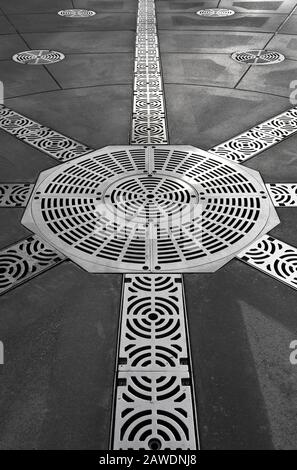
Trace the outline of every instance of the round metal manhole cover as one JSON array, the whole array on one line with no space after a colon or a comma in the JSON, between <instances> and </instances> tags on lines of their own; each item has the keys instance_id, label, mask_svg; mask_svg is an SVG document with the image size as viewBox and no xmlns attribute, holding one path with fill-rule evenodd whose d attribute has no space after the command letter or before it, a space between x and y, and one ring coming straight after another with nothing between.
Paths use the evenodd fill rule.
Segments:
<instances>
[{"instance_id":1,"label":"round metal manhole cover","mask_svg":"<svg viewBox=\"0 0 297 470\"><path fill-rule=\"evenodd\" d=\"M12 57L13 61L25 65L47 65L61 61L66 57L60 52L49 50L30 50L28 51L20 52L16 54Z\"/></svg>"},{"instance_id":2,"label":"round metal manhole cover","mask_svg":"<svg viewBox=\"0 0 297 470\"><path fill-rule=\"evenodd\" d=\"M156 147L108 147L78 158L46 172L40 176L22 222L26 226L53 245L56 249L88 270L94 272L108 271L115 272L144 271L203 271L214 270L214 263L223 264L259 236L267 224L271 203L264 186L257 172L198 149L187 147L160 146Z\"/></svg>"},{"instance_id":3,"label":"round metal manhole cover","mask_svg":"<svg viewBox=\"0 0 297 470\"><path fill-rule=\"evenodd\" d=\"M250 65L267 65L276 64L281 62L285 60L285 56L280 53L275 51L263 50L249 50L251 51L239 52L234 52L231 57L237 62Z\"/></svg>"},{"instance_id":4,"label":"round metal manhole cover","mask_svg":"<svg viewBox=\"0 0 297 470\"><path fill-rule=\"evenodd\" d=\"M202 17L208 17L206 18L212 17L216 18L221 17L227 17L231 16L235 14L235 11L234 11L230 9L216 8L212 8L214 9L203 9L196 12L196 14Z\"/></svg>"},{"instance_id":5,"label":"round metal manhole cover","mask_svg":"<svg viewBox=\"0 0 297 470\"><path fill-rule=\"evenodd\" d=\"M65 10L62 10L58 12L58 16L59 15L63 17L74 18L84 18L91 17L97 14L96 13L96 12L91 10L81 9L69 9Z\"/></svg>"}]
</instances>

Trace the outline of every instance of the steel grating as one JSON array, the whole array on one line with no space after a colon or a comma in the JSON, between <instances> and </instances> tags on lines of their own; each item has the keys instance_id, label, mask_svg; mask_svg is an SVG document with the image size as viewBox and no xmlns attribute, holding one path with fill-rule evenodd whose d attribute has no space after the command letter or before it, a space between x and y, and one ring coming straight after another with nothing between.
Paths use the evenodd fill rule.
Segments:
<instances>
[{"instance_id":1,"label":"steel grating","mask_svg":"<svg viewBox=\"0 0 297 470\"><path fill-rule=\"evenodd\" d=\"M29 183L0 183L0 207L25 207L29 199L31 193L33 189L34 185Z\"/></svg>"},{"instance_id":2,"label":"steel grating","mask_svg":"<svg viewBox=\"0 0 297 470\"><path fill-rule=\"evenodd\" d=\"M160 450L176 449L195 450L199 445L196 430L196 416L192 378L191 358L189 352L186 316L181 275L125 275L123 287L122 310L119 340L119 353L116 379L114 425L112 440L112 447L116 450Z\"/></svg>"},{"instance_id":3,"label":"steel grating","mask_svg":"<svg viewBox=\"0 0 297 470\"><path fill-rule=\"evenodd\" d=\"M16 54L12 57L13 61L20 64L25 65L47 65L59 62L65 59L64 54L60 52L51 50L29 50L27 51L23 51Z\"/></svg>"},{"instance_id":4,"label":"steel grating","mask_svg":"<svg viewBox=\"0 0 297 470\"><path fill-rule=\"evenodd\" d=\"M285 60L285 56L277 51L261 50L251 50L247 51L239 52L234 52L231 56L233 60L242 64L261 66L266 65L270 65L277 64Z\"/></svg>"},{"instance_id":5,"label":"steel grating","mask_svg":"<svg viewBox=\"0 0 297 470\"><path fill-rule=\"evenodd\" d=\"M107 147L44 172L40 176L24 215L22 223L72 260L90 272L141 272L145 270L152 272L162 271L167 272L204 272L215 271L256 239L273 228L279 221L262 179L257 172L190 146L163 146L145 146Z\"/></svg>"},{"instance_id":6,"label":"steel grating","mask_svg":"<svg viewBox=\"0 0 297 470\"><path fill-rule=\"evenodd\" d=\"M289 245L284 242L266 235L248 247L248 249L239 254L238 258L246 263L295 289L297 289L297 248Z\"/></svg>"},{"instance_id":7,"label":"steel grating","mask_svg":"<svg viewBox=\"0 0 297 470\"><path fill-rule=\"evenodd\" d=\"M91 10L81 9L69 9L65 10L62 10L58 12L58 15L63 17L70 18L89 18L97 14L96 13L96 12Z\"/></svg>"},{"instance_id":8,"label":"steel grating","mask_svg":"<svg viewBox=\"0 0 297 470\"><path fill-rule=\"evenodd\" d=\"M132 116L132 128L130 142L132 144L164 144L168 143L168 138L166 124L165 109L161 69L159 51L154 0L139 0L136 39L134 79L133 113Z\"/></svg>"},{"instance_id":9,"label":"steel grating","mask_svg":"<svg viewBox=\"0 0 297 470\"><path fill-rule=\"evenodd\" d=\"M64 260L63 255L59 254L55 251L46 243L35 236L31 236L26 239L22 240L14 245L0 251L0 294L4 293L58 264Z\"/></svg>"},{"instance_id":10,"label":"steel grating","mask_svg":"<svg viewBox=\"0 0 297 470\"><path fill-rule=\"evenodd\" d=\"M238 163L243 162L255 156L297 132L297 108L294 107L252 128L233 138L210 149L209 151L215 154Z\"/></svg>"},{"instance_id":11,"label":"steel grating","mask_svg":"<svg viewBox=\"0 0 297 470\"><path fill-rule=\"evenodd\" d=\"M266 187L273 202L275 207L297 207L297 183L272 183L270 184L266 184Z\"/></svg>"},{"instance_id":12,"label":"steel grating","mask_svg":"<svg viewBox=\"0 0 297 470\"><path fill-rule=\"evenodd\" d=\"M212 8L210 9L202 9L196 12L196 14L202 17L211 18L219 18L233 16L235 13L236 12L230 9L220 8Z\"/></svg>"},{"instance_id":13,"label":"steel grating","mask_svg":"<svg viewBox=\"0 0 297 470\"><path fill-rule=\"evenodd\" d=\"M61 134L26 117L4 106L0 106L0 129L12 135L18 139L48 155L62 162L67 161L90 152L92 149L68 137Z\"/></svg>"}]
</instances>

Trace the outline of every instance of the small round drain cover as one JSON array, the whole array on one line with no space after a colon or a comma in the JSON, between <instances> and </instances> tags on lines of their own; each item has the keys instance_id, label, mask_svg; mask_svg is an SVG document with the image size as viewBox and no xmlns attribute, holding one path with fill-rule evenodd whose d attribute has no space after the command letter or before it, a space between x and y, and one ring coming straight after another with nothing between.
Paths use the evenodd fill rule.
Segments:
<instances>
[{"instance_id":1,"label":"small round drain cover","mask_svg":"<svg viewBox=\"0 0 297 470\"><path fill-rule=\"evenodd\" d=\"M66 57L60 52L49 50L30 50L28 51L20 52L14 55L12 58L15 62L26 65L45 65L55 63L61 61Z\"/></svg>"},{"instance_id":2,"label":"small round drain cover","mask_svg":"<svg viewBox=\"0 0 297 470\"><path fill-rule=\"evenodd\" d=\"M267 65L276 64L281 62L285 60L285 56L280 53L275 51L263 50L249 50L251 51L239 52L234 52L231 57L234 60L240 63L252 65Z\"/></svg>"},{"instance_id":3,"label":"small round drain cover","mask_svg":"<svg viewBox=\"0 0 297 470\"><path fill-rule=\"evenodd\" d=\"M191 147L158 146L148 147L107 147L75 159L45 172L40 176L22 222L28 228L43 238L68 257L91 272L125 272L149 270L155 272L188 271L205 272L217 269L255 240L267 226L270 215L271 202L257 172L198 149Z\"/></svg>"},{"instance_id":4,"label":"small round drain cover","mask_svg":"<svg viewBox=\"0 0 297 470\"><path fill-rule=\"evenodd\" d=\"M81 9L68 9L66 10L62 10L58 12L58 15L65 17L72 18L82 18L91 17L97 14L96 13L96 12L91 10Z\"/></svg>"},{"instance_id":5,"label":"small round drain cover","mask_svg":"<svg viewBox=\"0 0 297 470\"><path fill-rule=\"evenodd\" d=\"M235 14L235 11L228 9L218 8L215 8L211 9L203 9L196 12L197 14L198 15L204 17L226 17L231 16Z\"/></svg>"}]
</instances>

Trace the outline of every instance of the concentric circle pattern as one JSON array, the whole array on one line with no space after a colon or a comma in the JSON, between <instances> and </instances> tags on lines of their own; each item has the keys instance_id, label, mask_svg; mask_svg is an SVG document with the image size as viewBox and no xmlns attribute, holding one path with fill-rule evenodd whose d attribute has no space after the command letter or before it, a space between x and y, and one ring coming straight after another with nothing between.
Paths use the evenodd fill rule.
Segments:
<instances>
[{"instance_id":1,"label":"concentric circle pattern","mask_svg":"<svg viewBox=\"0 0 297 470\"><path fill-rule=\"evenodd\" d=\"M197 14L198 15L204 17L215 17L213 18L222 17L226 17L231 16L235 14L235 11L231 10L232 9L217 8L214 8L210 9L203 9L196 12Z\"/></svg>"},{"instance_id":2,"label":"concentric circle pattern","mask_svg":"<svg viewBox=\"0 0 297 470\"><path fill-rule=\"evenodd\" d=\"M58 62L64 59L66 57L60 52L49 50L31 50L27 51L20 52L14 55L12 59L16 62L25 65L46 65Z\"/></svg>"},{"instance_id":3,"label":"concentric circle pattern","mask_svg":"<svg viewBox=\"0 0 297 470\"><path fill-rule=\"evenodd\" d=\"M72 18L84 18L91 17L97 14L96 13L96 12L91 10L81 9L68 9L66 10L62 10L58 12L58 15L63 17Z\"/></svg>"},{"instance_id":4,"label":"concentric circle pattern","mask_svg":"<svg viewBox=\"0 0 297 470\"><path fill-rule=\"evenodd\" d=\"M234 52L231 57L237 62L252 65L267 65L276 64L281 62L285 60L284 55L280 53L275 51L261 50L249 50L251 51L238 52Z\"/></svg>"},{"instance_id":5,"label":"concentric circle pattern","mask_svg":"<svg viewBox=\"0 0 297 470\"><path fill-rule=\"evenodd\" d=\"M263 230L269 217L270 201L264 186L253 171L193 147L160 146L156 147L108 147L76 159L41 176L24 217L23 223L42 237L67 256L92 271L166 271L209 270L210 265L233 256L254 240Z\"/></svg>"}]
</instances>

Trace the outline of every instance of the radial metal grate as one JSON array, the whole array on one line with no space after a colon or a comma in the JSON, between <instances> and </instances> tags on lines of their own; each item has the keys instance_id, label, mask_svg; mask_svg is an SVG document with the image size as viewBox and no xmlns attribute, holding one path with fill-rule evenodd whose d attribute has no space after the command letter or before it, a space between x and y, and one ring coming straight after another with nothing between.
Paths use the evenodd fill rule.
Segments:
<instances>
[{"instance_id":1,"label":"radial metal grate","mask_svg":"<svg viewBox=\"0 0 297 470\"><path fill-rule=\"evenodd\" d=\"M231 16L235 14L235 11L231 10L232 9L216 8L213 8L209 9L202 9L196 12L196 14L202 17L213 18L218 18L227 17Z\"/></svg>"},{"instance_id":2,"label":"radial metal grate","mask_svg":"<svg viewBox=\"0 0 297 470\"><path fill-rule=\"evenodd\" d=\"M275 183L273 184L266 184L266 187L275 206L276 207L297 207L297 183Z\"/></svg>"},{"instance_id":3,"label":"radial metal grate","mask_svg":"<svg viewBox=\"0 0 297 470\"><path fill-rule=\"evenodd\" d=\"M43 272L63 261L64 257L56 252L48 245L35 236L32 236L21 241L14 245L0 251L0 294L1 294Z\"/></svg>"},{"instance_id":4,"label":"radial metal grate","mask_svg":"<svg viewBox=\"0 0 297 470\"><path fill-rule=\"evenodd\" d=\"M10 184L0 183L0 207L25 207L28 201L34 186L33 184L25 183L12 183Z\"/></svg>"},{"instance_id":5,"label":"radial metal grate","mask_svg":"<svg viewBox=\"0 0 297 470\"><path fill-rule=\"evenodd\" d=\"M28 50L30 51L25 51L15 54L12 58L14 62L25 65L47 65L58 62L62 61L66 57L60 52L49 50Z\"/></svg>"},{"instance_id":6,"label":"radial metal grate","mask_svg":"<svg viewBox=\"0 0 297 470\"><path fill-rule=\"evenodd\" d=\"M7 132L22 141L34 147L52 157L63 162L85 154L92 150L92 149L72 139L34 121L4 106L0 106L0 129Z\"/></svg>"},{"instance_id":7,"label":"radial metal grate","mask_svg":"<svg viewBox=\"0 0 297 470\"><path fill-rule=\"evenodd\" d=\"M225 142L218 145L209 150L211 152L215 154L238 163L245 161L255 156L297 132L297 108L295 107L285 112L278 115Z\"/></svg>"},{"instance_id":8,"label":"radial metal grate","mask_svg":"<svg viewBox=\"0 0 297 470\"><path fill-rule=\"evenodd\" d=\"M186 319L183 295L182 277L178 275L152 275L148 276L126 275L124 279L122 314L120 330L119 352L116 382L113 447L117 450L137 449L162 450L174 449L195 450L198 446L196 428L196 420L193 396L191 363L189 355Z\"/></svg>"},{"instance_id":9,"label":"radial metal grate","mask_svg":"<svg viewBox=\"0 0 297 470\"><path fill-rule=\"evenodd\" d=\"M297 251L296 247L291 246L282 241L273 238L266 235L248 247L248 249L242 252L237 257L248 264L286 284L295 289L297 289Z\"/></svg>"},{"instance_id":10,"label":"radial metal grate","mask_svg":"<svg viewBox=\"0 0 297 470\"><path fill-rule=\"evenodd\" d=\"M62 10L58 12L58 15L63 17L70 18L88 18L93 16L96 15L96 12L91 10L81 9L69 9L65 10Z\"/></svg>"},{"instance_id":11,"label":"radial metal grate","mask_svg":"<svg viewBox=\"0 0 297 470\"><path fill-rule=\"evenodd\" d=\"M41 175L24 216L23 224L46 240L71 259L92 272L113 271L127 272L148 270L153 271L209 271L217 269L267 230L279 222L264 185L257 172L232 163L193 147L160 146L152 148L131 146L127 147L107 147L48 171Z\"/></svg>"},{"instance_id":12,"label":"radial metal grate","mask_svg":"<svg viewBox=\"0 0 297 470\"><path fill-rule=\"evenodd\" d=\"M231 56L233 60L242 64L255 65L270 65L277 64L285 60L285 56L279 52L266 50L249 50L251 51L238 52L234 52Z\"/></svg>"}]
</instances>

